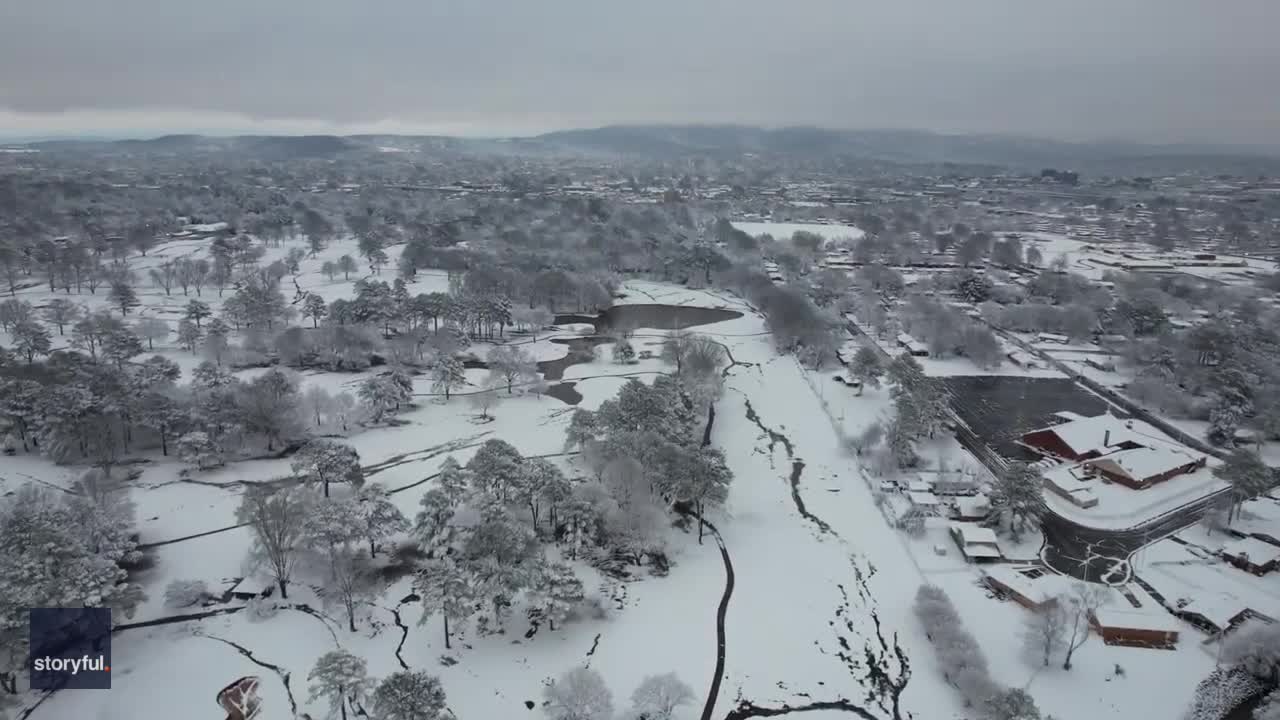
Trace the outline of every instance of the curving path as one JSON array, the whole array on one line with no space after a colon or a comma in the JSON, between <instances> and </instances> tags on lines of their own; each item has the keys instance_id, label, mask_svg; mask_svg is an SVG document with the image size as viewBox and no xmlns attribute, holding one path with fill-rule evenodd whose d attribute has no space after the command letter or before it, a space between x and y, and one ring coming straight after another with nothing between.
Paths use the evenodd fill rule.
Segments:
<instances>
[{"instance_id":1,"label":"curving path","mask_svg":"<svg viewBox=\"0 0 1280 720\"><path fill-rule=\"evenodd\" d=\"M724 672L727 641L725 627L725 620L735 584L734 570L730 556L718 530L712 523L703 520L704 525L715 539L725 567L725 587L716 614L717 650L716 668L700 720L711 720L719 694Z\"/></svg>"}]
</instances>

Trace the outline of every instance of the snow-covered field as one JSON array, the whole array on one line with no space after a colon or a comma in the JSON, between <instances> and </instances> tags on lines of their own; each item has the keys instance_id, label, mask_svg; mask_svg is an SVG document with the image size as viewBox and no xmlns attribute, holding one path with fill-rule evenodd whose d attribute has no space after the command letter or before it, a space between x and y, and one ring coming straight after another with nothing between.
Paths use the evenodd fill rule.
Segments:
<instances>
[{"instance_id":1,"label":"snow-covered field","mask_svg":"<svg viewBox=\"0 0 1280 720\"><path fill-rule=\"evenodd\" d=\"M710 717L721 718L743 702L766 709L798 708L814 719L847 717L853 705L874 718L958 718L966 715L956 691L944 681L910 606L920 583L945 585L987 653L997 682L1031 688L1045 711L1059 717L1174 717L1212 662L1190 642L1169 653L1108 648L1095 638L1084 645L1075 671L1038 670L1022 661L1017 640L1019 607L986 597L973 567L930 554L929 541L912 541L890 528L872 496L875 479L842 446L841 437L873 422L889 404L885 391L869 390L863 397L775 352L760 315L727 293L629 281L624 302L727 307L744 315L696 329L724 344L732 359L711 440L724 451L735 478L726 507L709 518L718 530L701 545L689 533L671 531L671 574L624 582L607 579L580 562L575 569L610 613L533 632L517 607L504 635L468 636L446 651L438 619L421 626L408 577L365 606L353 634L316 597L317 575L298 582L289 599L316 610L285 609L265 620L246 612L117 632L113 649L114 693L61 692L42 702L32 719L157 720L215 715L214 693L242 674L262 676L267 719L288 718L291 703L319 718L321 707L308 701L306 675L320 654L340 646L366 659L375 678L408 666L440 676L453 711L460 718L530 717L547 681L584 662L602 674L621 701L644 675L673 671L694 688L697 701L682 709L681 719L696 718L721 665ZM154 457L135 484L139 533L153 564L138 576L149 596L135 622L173 614L160 602L164 586L173 578L204 579L214 588L243 573L250 532L235 526L234 512L244 487L288 474L288 460L246 460L183 481L177 463ZM571 408L552 397L504 396L486 423L463 401L432 398L425 378L415 378L418 406L398 415L404 424L355 433L347 441L358 450L370 480L388 487L397 506L411 517L447 455L464 463L487 438L503 438L527 456L552 456L573 475L583 472L562 450ZM667 368L655 360L615 366L605 345L592 362L570 366L565 373L590 409L614 395L628 375L649 381ZM30 456L5 458L0 474L5 491L29 479L65 488L76 473ZM342 253L340 247L304 264L299 287L330 299L352 296L351 282L320 276L318 263ZM176 320L187 297L146 288L138 314ZM134 268L199 250L195 242L163 244ZM303 379L331 390L351 386L360 375L315 372ZM966 460L952 439L943 439L923 454L956 465ZM520 340L542 360L560 356L566 349L540 335L538 342ZM447 288L443 273L423 273L409 288L413 294ZM189 370L197 359L169 341L156 349ZM635 348L655 350L662 331L639 328ZM47 288L31 288L20 294L37 305L48 300ZM718 659L717 609L723 607L723 664ZM831 225L763 228L776 235ZM1124 680L1107 679L1116 662L1129 670ZM217 307L217 292L206 288L201 298Z\"/></svg>"},{"instance_id":2,"label":"snow-covered field","mask_svg":"<svg viewBox=\"0 0 1280 720\"><path fill-rule=\"evenodd\" d=\"M795 232L807 232L821 236L828 242L842 240L851 241L859 239L864 235L864 231L856 227L848 225L820 223L797 223L742 221L734 221L732 226L752 236L758 236L767 234L778 240L790 239Z\"/></svg>"}]
</instances>

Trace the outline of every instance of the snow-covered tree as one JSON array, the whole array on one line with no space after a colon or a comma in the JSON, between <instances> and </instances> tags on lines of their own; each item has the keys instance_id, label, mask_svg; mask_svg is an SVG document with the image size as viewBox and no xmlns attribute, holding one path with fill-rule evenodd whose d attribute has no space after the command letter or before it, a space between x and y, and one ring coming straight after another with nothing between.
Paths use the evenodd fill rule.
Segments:
<instances>
[{"instance_id":1,"label":"snow-covered tree","mask_svg":"<svg viewBox=\"0 0 1280 720\"><path fill-rule=\"evenodd\" d=\"M29 640L28 609L34 607L110 607L117 616L130 617L143 596L139 588L129 582L121 563L136 560L137 552L130 538L130 528L111 528L111 539L100 537L104 526L99 522L96 528L84 527L84 505L77 506L41 487L27 483L0 502L0 553L6 560L0 564L0 686L10 694L17 693L17 674L27 661L26 647Z\"/></svg>"},{"instance_id":2,"label":"snow-covered tree","mask_svg":"<svg viewBox=\"0 0 1280 720\"><path fill-rule=\"evenodd\" d=\"M307 413L312 416L316 427L320 427L322 423L322 418L334 408L334 399L325 388L319 385L309 385L303 394L302 403Z\"/></svg>"},{"instance_id":3,"label":"snow-covered tree","mask_svg":"<svg viewBox=\"0 0 1280 720\"><path fill-rule=\"evenodd\" d=\"M80 306L64 298L54 298L42 309L42 315L47 322L57 327L59 335L63 335L65 326L73 323L81 317L83 310Z\"/></svg>"},{"instance_id":4,"label":"snow-covered tree","mask_svg":"<svg viewBox=\"0 0 1280 720\"><path fill-rule=\"evenodd\" d=\"M451 506L456 506L462 501L471 485L471 480L469 472L461 466L451 454L441 464L438 475L438 484Z\"/></svg>"},{"instance_id":5,"label":"snow-covered tree","mask_svg":"<svg viewBox=\"0 0 1280 720\"><path fill-rule=\"evenodd\" d=\"M426 560L414 581L414 589L421 599L424 609L420 624L425 623L433 615L440 615L443 621L445 648L451 648L451 622L454 632L461 632L467 619L474 614L477 599L472 578L469 572L449 557Z\"/></svg>"},{"instance_id":6,"label":"snow-covered tree","mask_svg":"<svg viewBox=\"0 0 1280 720\"><path fill-rule=\"evenodd\" d=\"M484 442L466 466L474 486L479 491L493 498L507 500L520 481L523 462L523 458L515 447L502 439L492 438Z\"/></svg>"},{"instance_id":7,"label":"snow-covered tree","mask_svg":"<svg viewBox=\"0 0 1280 720\"><path fill-rule=\"evenodd\" d=\"M1266 491L1272 485L1272 471L1256 453L1243 449L1236 449L1230 453L1222 464L1214 468L1213 473L1219 478L1231 484L1233 505L1237 512L1245 500Z\"/></svg>"},{"instance_id":8,"label":"snow-covered tree","mask_svg":"<svg viewBox=\"0 0 1280 720\"><path fill-rule=\"evenodd\" d=\"M324 261L321 266L320 271L323 274L332 282L336 275L340 271L337 266L333 261Z\"/></svg>"},{"instance_id":9,"label":"snow-covered tree","mask_svg":"<svg viewBox=\"0 0 1280 720\"><path fill-rule=\"evenodd\" d=\"M25 356L28 363L32 363L37 356L43 356L48 354L52 349L50 333L44 326L34 321L23 321L16 324L11 331L14 344L12 349Z\"/></svg>"},{"instance_id":10,"label":"snow-covered tree","mask_svg":"<svg viewBox=\"0 0 1280 720\"><path fill-rule=\"evenodd\" d=\"M550 720L611 720L614 712L612 694L601 675L597 672L586 667L579 667L567 672L544 689L545 710Z\"/></svg>"},{"instance_id":11,"label":"snow-covered tree","mask_svg":"<svg viewBox=\"0 0 1280 720\"><path fill-rule=\"evenodd\" d=\"M168 323L162 319L154 317L147 317L139 320L134 326L137 333L141 338L146 340L148 344L148 350L153 350L155 340L161 340L162 341L168 337L172 331Z\"/></svg>"},{"instance_id":12,"label":"snow-covered tree","mask_svg":"<svg viewBox=\"0 0 1280 720\"><path fill-rule=\"evenodd\" d=\"M124 280L116 280L111 283L110 291L108 297L112 304L121 311L122 316L128 315L130 310L140 305L136 292L131 284Z\"/></svg>"},{"instance_id":13,"label":"snow-covered tree","mask_svg":"<svg viewBox=\"0 0 1280 720\"><path fill-rule=\"evenodd\" d=\"M1058 597L1039 605L1026 615L1023 631L1024 644L1029 655L1037 657L1042 661L1044 667L1048 667L1054 655L1064 647L1066 633L1071 619L1068 612L1066 597Z\"/></svg>"},{"instance_id":14,"label":"snow-covered tree","mask_svg":"<svg viewBox=\"0 0 1280 720\"><path fill-rule=\"evenodd\" d=\"M380 422L385 415L411 400L411 385L408 391L395 375L390 373L369 378L362 382L357 392L361 400L367 409L372 422Z\"/></svg>"},{"instance_id":15,"label":"snow-covered tree","mask_svg":"<svg viewBox=\"0 0 1280 720\"><path fill-rule=\"evenodd\" d=\"M612 350L612 359L615 364L631 364L635 362L636 358L636 352L630 341L625 338L619 338L615 343Z\"/></svg>"},{"instance_id":16,"label":"snow-covered tree","mask_svg":"<svg viewBox=\"0 0 1280 720\"><path fill-rule=\"evenodd\" d=\"M352 542L345 542L341 544L330 546L324 553L327 557L330 570L330 582L318 592L326 603L341 606L348 620L348 631L356 632L355 618L357 609L362 605L367 603L376 595L375 586L375 576L369 561Z\"/></svg>"},{"instance_id":17,"label":"snow-covered tree","mask_svg":"<svg viewBox=\"0 0 1280 720\"><path fill-rule=\"evenodd\" d=\"M514 481L515 488L511 499L528 507L530 511L532 526L537 530L548 487L564 477L558 466L543 458L532 458L519 463L519 475Z\"/></svg>"},{"instance_id":18,"label":"snow-covered tree","mask_svg":"<svg viewBox=\"0 0 1280 720\"><path fill-rule=\"evenodd\" d=\"M194 352L196 348L200 344L203 337L203 332L195 323L185 319L179 322L177 329L177 338L179 343L190 352Z\"/></svg>"},{"instance_id":19,"label":"snow-covered tree","mask_svg":"<svg viewBox=\"0 0 1280 720\"><path fill-rule=\"evenodd\" d=\"M205 356L211 358L216 364L220 365L229 348L228 338L232 329L220 319L216 318L209 322L204 334L204 341L202 347Z\"/></svg>"},{"instance_id":20,"label":"snow-covered tree","mask_svg":"<svg viewBox=\"0 0 1280 720\"><path fill-rule=\"evenodd\" d=\"M335 483L346 483L358 488L364 481L364 475L358 452L350 446L343 443L325 439L313 439L305 444L294 456L291 465L294 474L309 482L321 483L325 498L330 497L330 484Z\"/></svg>"},{"instance_id":21,"label":"snow-covered tree","mask_svg":"<svg viewBox=\"0 0 1280 720\"><path fill-rule=\"evenodd\" d=\"M692 689L673 672L659 675L650 675L645 677L631 696L632 704L631 716L647 720L673 720L677 709L694 701L695 697Z\"/></svg>"},{"instance_id":22,"label":"snow-covered tree","mask_svg":"<svg viewBox=\"0 0 1280 720\"><path fill-rule=\"evenodd\" d=\"M434 488L425 492L420 501L420 509L415 519L414 531L423 544L429 547L433 546L447 528L455 513L455 506L446 491L440 488Z\"/></svg>"},{"instance_id":23,"label":"snow-covered tree","mask_svg":"<svg viewBox=\"0 0 1280 720\"><path fill-rule=\"evenodd\" d=\"M226 461L224 451L221 445L213 441L209 434L203 431L191 431L180 436L176 442L176 449L178 457L184 462L193 466L200 470L206 470L221 467Z\"/></svg>"},{"instance_id":24,"label":"snow-covered tree","mask_svg":"<svg viewBox=\"0 0 1280 720\"><path fill-rule=\"evenodd\" d=\"M347 720L348 706L353 712L361 711L373 688L375 682L367 675L367 665L364 660L343 649L338 649L326 653L319 658L308 675L311 702L324 701L330 717L340 716L342 720Z\"/></svg>"},{"instance_id":25,"label":"snow-covered tree","mask_svg":"<svg viewBox=\"0 0 1280 720\"><path fill-rule=\"evenodd\" d=\"M501 504L493 504L485 508L480 522L471 528L463 546L460 561L474 578L477 594L491 602L494 621L500 625L503 620L503 611L519 593L535 582L542 558L541 547L533 530L526 524L515 518Z\"/></svg>"},{"instance_id":26,"label":"snow-covered tree","mask_svg":"<svg viewBox=\"0 0 1280 720\"><path fill-rule=\"evenodd\" d=\"M379 544L389 538L409 529L409 521L390 498L385 487L375 482L362 486L357 496L357 508L364 537L369 543L370 557L375 557Z\"/></svg>"},{"instance_id":27,"label":"snow-covered tree","mask_svg":"<svg viewBox=\"0 0 1280 720\"><path fill-rule=\"evenodd\" d=\"M861 395L867 386L876 387L880 386L880 379L884 374L884 368L879 355L874 349L864 346L857 351L850 363L849 370L851 376L860 381L858 394Z\"/></svg>"},{"instance_id":28,"label":"snow-covered tree","mask_svg":"<svg viewBox=\"0 0 1280 720\"><path fill-rule=\"evenodd\" d=\"M184 308L184 319L193 322L197 328L202 327L202 322L212 316L212 310L208 304L199 300L193 299L188 302Z\"/></svg>"},{"instance_id":29,"label":"snow-covered tree","mask_svg":"<svg viewBox=\"0 0 1280 720\"><path fill-rule=\"evenodd\" d=\"M494 348L489 352L487 360L491 375L495 382L505 383L509 394L513 393L513 387L515 383L533 379L536 375L536 366L530 355L517 345L502 345Z\"/></svg>"},{"instance_id":30,"label":"snow-covered tree","mask_svg":"<svg viewBox=\"0 0 1280 720\"><path fill-rule=\"evenodd\" d=\"M432 390L437 393L442 393L446 401L450 398L451 391L466 386L465 368L459 359L451 355L441 353L436 355L432 360L429 370Z\"/></svg>"},{"instance_id":31,"label":"snow-covered tree","mask_svg":"<svg viewBox=\"0 0 1280 720\"><path fill-rule=\"evenodd\" d=\"M676 483L672 489L675 499L689 503L698 517L699 543L703 541L704 517L708 507L721 505L728 497L728 489L733 477L725 462L723 454L720 450L710 447L701 447L691 451L681 451L680 456L669 470L673 472L670 478Z\"/></svg>"},{"instance_id":32,"label":"snow-covered tree","mask_svg":"<svg viewBox=\"0 0 1280 720\"><path fill-rule=\"evenodd\" d=\"M1029 525L1033 526L1044 513L1043 494L1043 477L1037 468L1027 463L1009 463L1006 470L997 477L991 493L992 520L1002 527L1007 527L1016 540Z\"/></svg>"},{"instance_id":33,"label":"snow-covered tree","mask_svg":"<svg viewBox=\"0 0 1280 720\"><path fill-rule=\"evenodd\" d=\"M1071 660L1074 653L1087 639L1090 632L1092 614L1111 597L1110 587L1080 582L1074 585L1070 594L1062 598L1066 605L1068 627L1064 642L1065 651L1063 669L1069 671L1072 667Z\"/></svg>"},{"instance_id":34,"label":"snow-covered tree","mask_svg":"<svg viewBox=\"0 0 1280 720\"><path fill-rule=\"evenodd\" d=\"M892 393L895 399L901 394L914 394L923 383L926 378L922 367L916 358L909 353L903 352L894 358L888 365L886 374L894 386Z\"/></svg>"},{"instance_id":35,"label":"snow-covered tree","mask_svg":"<svg viewBox=\"0 0 1280 720\"><path fill-rule=\"evenodd\" d=\"M1027 691L1020 688L1010 688L990 698L986 704L987 717L991 720L1041 720L1041 714L1031 695Z\"/></svg>"},{"instance_id":36,"label":"snow-covered tree","mask_svg":"<svg viewBox=\"0 0 1280 720\"><path fill-rule=\"evenodd\" d=\"M538 595L543 618L547 619L551 630L555 629L557 622L563 622L575 606L585 598L583 583L573 571L572 567L564 563L551 563L544 566L541 576L538 580Z\"/></svg>"},{"instance_id":37,"label":"snow-covered tree","mask_svg":"<svg viewBox=\"0 0 1280 720\"><path fill-rule=\"evenodd\" d=\"M304 532L311 496L298 487L273 490L263 487L255 487L245 492L237 513L237 520L251 527L254 538L252 557L257 563L267 565L280 589L282 598L287 598L287 588L305 536Z\"/></svg>"},{"instance_id":38,"label":"snow-covered tree","mask_svg":"<svg viewBox=\"0 0 1280 720\"><path fill-rule=\"evenodd\" d=\"M565 451L581 446L584 442L597 436L600 431L600 425L599 418L595 412L576 407L571 416L569 425L566 432Z\"/></svg>"},{"instance_id":39,"label":"snow-covered tree","mask_svg":"<svg viewBox=\"0 0 1280 720\"><path fill-rule=\"evenodd\" d=\"M309 546L322 551L360 539L362 528L355 500L324 498L313 501L308 504L303 522L302 532L305 543Z\"/></svg>"},{"instance_id":40,"label":"snow-covered tree","mask_svg":"<svg viewBox=\"0 0 1280 720\"><path fill-rule=\"evenodd\" d=\"M209 590L206 582L202 580L191 580L175 579L166 586L164 593L164 598L166 606L174 608L183 608L199 604L213 597Z\"/></svg>"},{"instance_id":41,"label":"snow-covered tree","mask_svg":"<svg viewBox=\"0 0 1280 720\"><path fill-rule=\"evenodd\" d=\"M1239 667L1260 681L1272 687L1280 685L1280 624L1253 621L1244 624L1224 640L1222 658L1225 663Z\"/></svg>"},{"instance_id":42,"label":"snow-covered tree","mask_svg":"<svg viewBox=\"0 0 1280 720\"><path fill-rule=\"evenodd\" d=\"M141 340L131 329L122 325L116 325L107 332L102 338L100 349L103 358L112 362L119 368L123 368L124 363L143 352Z\"/></svg>"},{"instance_id":43,"label":"snow-covered tree","mask_svg":"<svg viewBox=\"0 0 1280 720\"><path fill-rule=\"evenodd\" d=\"M491 417L490 412L494 406L501 398L498 394L498 390L492 387L486 387L467 396L468 403L472 408L478 412L481 419L487 422Z\"/></svg>"},{"instance_id":44,"label":"snow-covered tree","mask_svg":"<svg viewBox=\"0 0 1280 720\"><path fill-rule=\"evenodd\" d=\"M337 262L337 269L344 274L344 279L349 279L350 272L356 272L359 268L357 261L349 255L343 254Z\"/></svg>"},{"instance_id":45,"label":"snow-covered tree","mask_svg":"<svg viewBox=\"0 0 1280 720\"><path fill-rule=\"evenodd\" d=\"M438 678L423 671L402 670L389 675L379 683L372 697L371 717L377 720L444 720L452 716L447 709L445 692Z\"/></svg>"},{"instance_id":46,"label":"snow-covered tree","mask_svg":"<svg viewBox=\"0 0 1280 720\"><path fill-rule=\"evenodd\" d=\"M324 300L320 295L313 293L308 293L303 303L302 316L313 319L313 327L318 327L318 322L328 315L328 308Z\"/></svg>"},{"instance_id":47,"label":"snow-covered tree","mask_svg":"<svg viewBox=\"0 0 1280 720\"><path fill-rule=\"evenodd\" d=\"M276 443L295 437L301 433L298 381L297 375L290 371L274 368L239 386L236 401L241 413L241 422L246 429L260 433L268 440L267 450L273 450Z\"/></svg>"}]
</instances>

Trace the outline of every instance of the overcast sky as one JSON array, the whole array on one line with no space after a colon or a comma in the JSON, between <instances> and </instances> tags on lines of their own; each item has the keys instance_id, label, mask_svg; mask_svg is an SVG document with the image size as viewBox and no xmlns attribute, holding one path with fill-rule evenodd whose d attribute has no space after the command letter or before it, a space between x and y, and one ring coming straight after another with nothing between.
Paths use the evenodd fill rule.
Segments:
<instances>
[{"instance_id":1,"label":"overcast sky","mask_svg":"<svg viewBox=\"0 0 1280 720\"><path fill-rule=\"evenodd\" d=\"M1280 145L1280 0L610 0L0 0L0 134L11 136L98 132L432 132L467 135L529 134L551 129L645 122L723 122L769 125L808 124L846 128L919 128L950 132L1004 132L1074 139L1123 138L1155 142L1202 141Z\"/></svg>"}]
</instances>

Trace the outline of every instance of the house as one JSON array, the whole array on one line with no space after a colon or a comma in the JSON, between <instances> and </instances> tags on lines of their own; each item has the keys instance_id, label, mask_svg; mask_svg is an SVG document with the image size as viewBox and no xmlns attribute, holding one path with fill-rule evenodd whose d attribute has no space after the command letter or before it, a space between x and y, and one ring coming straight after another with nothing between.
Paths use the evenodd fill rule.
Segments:
<instances>
[{"instance_id":1,"label":"house","mask_svg":"<svg viewBox=\"0 0 1280 720\"><path fill-rule=\"evenodd\" d=\"M909 480L906 487L907 491L928 494L934 493L934 484L917 476L913 479Z\"/></svg>"},{"instance_id":2,"label":"house","mask_svg":"<svg viewBox=\"0 0 1280 720\"><path fill-rule=\"evenodd\" d=\"M926 346L920 343L907 333L901 333L896 337L898 345L904 349L910 354L917 357L929 357L929 352Z\"/></svg>"},{"instance_id":3,"label":"house","mask_svg":"<svg viewBox=\"0 0 1280 720\"><path fill-rule=\"evenodd\" d=\"M990 500L984 494L974 496L965 496L957 497L953 503L953 518L962 521L975 521L984 519L990 514L991 508Z\"/></svg>"},{"instance_id":4,"label":"house","mask_svg":"<svg viewBox=\"0 0 1280 720\"><path fill-rule=\"evenodd\" d=\"M1032 369L1040 367L1039 361L1028 353L1021 351L1012 351L1007 353L1007 357L1015 366L1027 369Z\"/></svg>"},{"instance_id":5,"label":"house","mask_svg":"<svg viewBox=\"0 0 1280 720\"><path fill-rule=\"evenodd\" d=\"M1234 566L1260 576L1272 571L1280 566L1280 547L1253 537L1248 537L1232 542L1224 546L1221 551L1222 556Z\"/></svg>"},{"instance_id":6,"label":"house","mask_svg":"<svg viewBox=\"0 0 1280 720\"><path fill-rule=\"evenodd\" d=\"M1056 574L1045 568L1037 566L1019 566L1000 564L984 569L983 582L998 594L1014 601L1026 608L1034 610L1046 605L1057 602L1057 598L1069 590L1071 583L1070 579Z\"/></svg>"},{"instance_id":7,"label":"house","mask_svg":"<svg viewBox=\"0 0 1280 720\"><path fill-rule=\"evenodd\" d=\"M1144 489L1175 476L1192 472L1206 465L1207 456L1171 446L1162 445L1150 447L1141 447L1123 450L1086 461L1087 466L1111 480L1135 489Z\"/></svg>"},{"instance_id":8,"label":"house","mask_svg":"<svg viewBox=\"0 0 1280 720\"><path fill-rule=\"evenodd\" d=\"M271 596L276 588L275 580L264 576L251 576L240 580L230 589L229 593L232 598L242 600L249 600Z\"/></svg>"},{"instance_id":9,"label":"house","mask_svg":"<svg viewBox=\"0 0 1280 720\"><path fill-rule=\"evenodd\" d=\"M1064 412L1055 414L1056 418L1063 421L1055 425L1025 433L1021 439L1022 443L1045 454L1077 462L1093 458L1118 450L1143 447L1142 439L1134 429L1133 421L1118 418L1108 413L1094 417L1086 417Z\"/></svg>"},{"instance_id":10,"label":"house","mask_svg":"<svg viewBox=\"0 0 1280 720\"><path fill-rule=\"evenodd\" d=\"M969 523L962 523L956 522L951 524L949 533L965 558L971 562L979 563L997 561L1003 558L996 535L993 530Z\"/></svg>"},{"instance_id":11,"label":"house","mask_svg":"<svg viewBox=\"0 0 1280 720\"><path fill-rule=\"evenodd\" d=\"M933 484L933 491L935 495L952 497L963 496L975 496L979 494L980 483L975 477L962 475L937 479Z\"/></svg>"},{"instance_id":12,"label":"house","mask_svg":"<svg viewBox=\"0 0 1280 720\"><path fill-rule=\"evenodd\" d=\"M1155 428L1140 421L1118 418L1108 413L1091 418L1059 413L1061 423L1023 434L1021 444L1045 455L1085 464L1088 471L1134 489L1144 489L1178 475L1193 472L1205 466L1208 457L1166 438Z\"/></svg>"},{"instance_id":13,"label":"house","mask_svg":"<svg viewBox=\"0 0 1280 720\"><path fill-rule=\"evenodd\" d=\"M1114 372L1116 367L1113 361L1109 359L1109 356L1090 356L1085 359L1085 364L1095 369L1110 372Z\"/></svg>"},{"instance_id":14,"label":"house","mask_svg":"<svg viewBox=\"0 0 1280 720\"><path fill-rule=\"evenodd\" d=\"M1090 624L1107 645L1167 649L1175 649L1179 636L1179 628L1175 618L1162 609L1111 607L1104 606L1089 612Z\"/></svg>"},{"instance_id":15,"label":"house","mask_svg":"<svg viewBox=\"0 0 1280 720\"><path fill-rule=\"evenodd\" d=\"M1178 617L1210 634L1219 634L1228 632L1251 618L1264 617L1254 611L1234 596L1223 592L1215 593L1207 591L1193 598L1183 598L1178 600L1172 612Z\"/></svg>"},{"instance_id":16,"label":"house","mask_svg":"<svg viewBox=\"0 0 1280 720\"><path fill-rule=\"evenodd\" d=\"M937 514L941 504L941 500L935 495L929 492L908 491L906 495L912 507L926 514Z\"/></svg>"}]
</instances>

